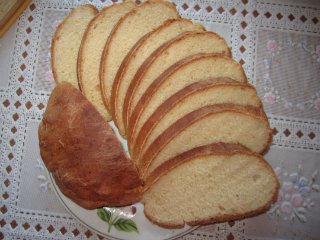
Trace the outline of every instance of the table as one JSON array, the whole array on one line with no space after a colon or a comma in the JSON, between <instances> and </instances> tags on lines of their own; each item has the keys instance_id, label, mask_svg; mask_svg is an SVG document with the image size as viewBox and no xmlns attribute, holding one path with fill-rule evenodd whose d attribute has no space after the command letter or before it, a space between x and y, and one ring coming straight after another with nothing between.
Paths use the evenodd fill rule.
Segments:
<instances>
[{"instance_id":1,"label":"table","mask_svg":"<svg viewBox=\"0 0 320 240\"><path fill-rule=\"evenodd\" d=\"M217 1L201 0L173 0L183 17L190 18L202 24L209 30L217 32L225 38L231 47L233 56L244 68L250 83L254 84L263 103L273 130L273 144L265 157L275 169L281 183L281 188L278 200L266 214L240 221L203 226L180 239L318 239L320 235L320 109L320 3L315 0L304 1L300 0L279 1L249 0L234 1L222 0ZM89 2L100 8L118 0L66 1L45 1L35 0L30 4L17 21L0 41L0 155L0 194L0 239L101 239L103 238L77 222L63 207L52 190L39 153L37 134L37 128L45 109L48 97L54 85L50 67L50 50L51 37L56 26L71 8Z\"/></svg>"}]
</instances>

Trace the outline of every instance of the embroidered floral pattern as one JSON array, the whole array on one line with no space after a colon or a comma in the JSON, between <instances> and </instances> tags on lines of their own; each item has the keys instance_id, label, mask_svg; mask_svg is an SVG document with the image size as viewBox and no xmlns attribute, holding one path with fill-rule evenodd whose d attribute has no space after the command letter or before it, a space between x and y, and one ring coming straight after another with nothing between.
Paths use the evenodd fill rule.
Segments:
<instances>
[{"instance_id":1,"label":"embroidered floral pattern","mask_svg":"<svg viewBox=\"0 0 320 240\"><path fill-rule=\"evenodd\" d=\"M37 177L38 180L40 184L39 187L39 191L43 193L48 192L46 191L51 190L51 184L49 179L46 175L45 168L43 163L41 159L37 159L37 161L36 168L40 170L44 174L39 174Z\"/></svg>"},{"instance_id":2,"label":"embroidered floral pattern","mask_svg":"<svg viewBox=\"0 0 320 240\"><path fill-rule=\"evenodd\" d=\"M298 167L298 171L289 174L280 167L275 168L275 172L279 179L281 183L281 187L279 191L278 198L277 202L271 208L267 214L271 217L279 217L286 221L294 222L296 218L302 223L307 222L307 214L315 205L312 199L311 194L313 192L320 192L320 186L316 183L318 175L318 170L315 170L312 175L310 180L302 175L302 167L300 164Z\"/></svg>"},{"instance_id":3,"label":"embroidered floral pattern","mask_svg":"<svg viewBox=\"0 0 320 240\"><path fill-rule=\"evenodd\" d=\"M264 96L265 101L269 104L272 105L274 104L276 100L276 96L271 92L267 92Z\"/></svg>"},{"instance_id":4,"label":"embroidered floral pattern","mask_svg":"<svg viewBox=\"0 0 320 240\"><path fill-rule=\"evenodd\" d=\"M278 49L278 45L276 41L274 40L269 40L267 43L267 49L271 52L276 52Z\"/></svg>"},{"instance_id":5,"label":"embroidered floral pattern","mask_svg":"<svg viewBox=\"0 0 320 240\"><path fill-rule=\"evenodd\" d=\"M267 51L267 56L263 60L265 70L270 70L273 66L274 62L278 62L278 58L282 51L291 49L299 48L308 53L311 57L315 63L320 63L320 45L308 45L306 41L299 42L295 42L288 38L286 41L277 41L272 39L267 41L266 47ZM268 71L262 76L264 84L264 91L265 93L263 99L265 103L269 105L273 105L276 103L282 103L286 109L295 108L299 110L310 109L314 109L320 111L320 91L317 92L309 97L309 99L303 102L295 104L279 94L279 92L274 88L273 83Z\"/></svg>"},{"instance_id":6,"label":"embroidered floral pattern","mask_svg":"<svg viewBox=\"0 0 320 240\"><path fill-rule=\"evenodd\" d=\"M51 70L50 70L46 72L45 75L45 80L49 82L54 81L53 75Z\"/></svg>"},{"instance_id":7,"label":"embroidered floral pattern","mask_svg":"<svg viewBox=\"0 0 320 240\"><path fill-rule=\"evenodd\" d=\"M314 105L315 109L319 110L320 112L320 98L318 98L314 101Z\"/></svg>"}]
</instances>

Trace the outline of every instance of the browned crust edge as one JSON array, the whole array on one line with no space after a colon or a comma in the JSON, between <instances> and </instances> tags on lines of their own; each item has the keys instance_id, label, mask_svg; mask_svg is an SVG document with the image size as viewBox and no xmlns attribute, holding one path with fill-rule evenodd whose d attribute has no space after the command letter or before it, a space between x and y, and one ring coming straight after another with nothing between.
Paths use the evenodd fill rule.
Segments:
<instances>
[{"instance_id":1,"label":"browned crust edge","mask_svg":"<svg viewBox=\"0 0 320 240\"><path fill-rule=\"evenodd\" d=\"M103 200L95 200L79 198L77 194L76 194L66 187L57 179L55 175L52 175L53 178L60 191L67 197L72 201L76 203L82 207L88 209L94 209L105 206L116 207L123 206L135 203L140 201L141 199L141 194L138 192L141 189L136 189L137 191L136 193L133 192L128 194L132 194L129 201L118 202ZM104 197L105 200L108 197Z\"/></svg>"},{"instance_id":2,"label":"browned crust edge","mask_svg":"<svg viewBox=\"0 0 320 240\"><path fill-rule=\"evenodd\" d=\"M274 194L265 205L255 210L236 215L237 214L231 215L233 214L223 215L218 217L214 217L197 221L184 222L186 223L184 224L169 224L157 222L152 216L148 214L148 212L144 210L144 213L150 222L164 228L170 229L183 228L186 224L190 226L205 225L209 224L225 222L228 221L239 220L259 215L265 212L270 209L272 203L276 202L278 194L276 191Z\"/></svg>"},{"instance_id":3,"label":"browned crust edge","mask_svg":"<svg viewBox=\"0 0 320 240\"><path fill-rule=\"evenodd\" d=\"M155 3L161 3L177 12L177 16L180 16L179 15L174 5L168 2L160 0L149 0L145 2L144 2L131 11L121 18L117 24L114 27L113 31L111 32L109 37L105 45L100 64L100 85L104 103L108 110L112 115L111 96L112 95L108 96L108 94L105 90L105 77L104 77L106 74L105 63L107 60L109 52L109 48L110 44L114 39L115 34L116 32L122 25L125 20L134 14L142 8L147 5ZM111 95L112 93L112 88L111 90ZM113 85L112 83L112 87L113 89Z\"/></svg>"},{"instance_id":4,"label":"browned crust edge","mask_svg":"<svg viewBox=\"0 0 320 240\"><path fill-rule=\"evenodd\" d=\"M152 97L156 91L167 79L177 71L187 65L199 60L199 59L203 59L208 58L217 59L221 58L236 62L233 59L221 54L205 54L201 53L183 59L177 62L170 67L157 77L151 84L139 100L131 115L129 119L129 123L127 125L127 135L129 146L130 153L132 150L131 144L133 140L132 135L135 129L137 121L146 105ZM242 73L242 77L246 80L246 76L242 67L241 66Z\"/></svg>"},{"instance_id":5,"label":"browned crust edge","mask_svg":"<svg viewBox=\"0 0 320 240\"><path fill-rule=\"evenodd\" d=\"M105 7L99 12L97 14L89 23L84 33L81 43L78 55L77 65L77 69L78 79L79 83L80 91L84 93L84 95L86 94L84 89L83 86L83 69L82 65L83 61L83 50L85 47L87 43L87 39L91 29L92 29L92 27L96 22L96 21L100 20L100 17L108 13L109 10L123 4L124 3L116 3L118 4L113 4Z\"/></svg>"},{"instance_id":6,"label":"browned crust edge","mask_svg":"<svg viewBox=\"0 0 320 240\"><path fill-rule=\"evenodd\" d=\"M256 92L255 88L251 85L247 83L238 82L229 78L213 78L194 83L184 88L177 92L162 103L153 113L143 125L140 130L136 137L133 140L133 134L135 129L131 129L130 128L131 132L128 143L130 150L131 155L134 160L141 148L144 144L151 132L157 124L169 111L183 100L197 93L211 88L222 87L226 88L229 87L233 87L250 88ZM137 119L133 119L135 125L138 118L143 113L144 105L139 109L136 108L134 114L138 113L139 115L135 116ZM137 126L132 124L133 127ZM260 103L260 107L263 105ZM129 123L129 128L131 126Z\"/></svg>"},{"instance_id":7,"label":"browned crust edge","mask_svg":"<svg viewBox=\"0 0 320 240\"><path fill-rule=\"evenodd\" d=\"M77 9L79 9L79 7L78 8L73 9L68 15L68 16L64 18L64 19L58 26L53 36L51 44L51 62L50 60L53 77L56 83L58 83L59 82L55 66L55 49L56 41L58 40L58 36L63 29L63 27L68 20L74 15ZM97 15L98 11L97 8L90 4L85 4L81 6L80 7L87 7L91 8ZM80 88L79 81L78 82L78 86L80 90Z\"/></svg>"},{"instance_id":8,"label":"browned crust edge","mask_svg":"<svg viewBox=\"0 0 320 240\"><path fill-rule=\"evenodd\" d=\"M68 82L62 82L57 84L50 97L48 104L48 106L55 106L55 110L62 110L64 104L69 104L70 102L67 98L63 98L67 92L73 100L73 105L80 104L86 111L95 117L95 124L101 128L101 124L104 125L104 130L111 136L108 142L112 143L112 145L119 153L113 156L113 160L117 161L121 159L123 163L119 167L128 165L130 168L126 175L130 171L129 175L133 177L129 182L130 186L125 186L124 188L120 185L112 191L101 192L99 189L89 187L80 185L80 187L74 188L75 185L70 181L60 181L61 177L65 179L64 176L65 170L60 168L56 161L54 164L52 149L47 148L51 146L50 143L49 138L55 139L61 135L52 136L52 128L47 130L46 123L51 122L57 122L58 115L54 114L55 118L51 118L53 113L49 113L47 108L42 121L41 122L38 129L38 134L40 150L40 154L46 166L55 179L61 191L71 198L74 196L76 197L75 201L81 205L87 208L95 202L99 203L104 202L111 206L127 205L138 201L141 197L141 181L138 177L136 166L133 163L124 153L119 141L116 138L109 125L105 121L103 117L86 98L83 94ZM70 153L64 151L58 157L67 156L71 160ZM66 162L66 168L71 167ZM58 104L60 107L56 107Z\"/></svg>"},{"instance_id":9,"label":"browned crust edge","mask_svg":"<svg viewBox=\"0 0 320 240\"><path fill-rule=\"evenodd\" d=\"M178 70L187 65L195 61L204 57L211 56L220 56L220 54L210 54L198 53L200 54L193 55L180 60L171 66L158 76L151 84L143 94L139 100L131 115L132 116L128 116L127 131L128 141L129 145L129 149L131 149L132 135L136 125L136 121L140 116L142 112L142 109L159 87L172 75Z\"/></svg>"},{"instance_id":10,"label":"browned crust edge","mask_svg":"<svg viewBox=\"0 0 320 240\"><path fill-rule=\"evenodd\" d=\"M123 77L123 74L126 72L128 63L129 63L134 55L138 50L146 41L149 37L158 32L164 27L175 21L177 19L170 19L166 21L158 28L157 28L143 36L131 49L122 62L118 70L112 87L111 98L111 107L113 116L115 114L116 102L116 98L118 97L118 93L119 87ZM114 119L119 119L116 117L114 117Z\"/></svg>"},{"instance_id":11,"label":"browned crust edge","mask_svg":"<svg viewBox=\"0 0 320 240\"><path fill-rule=\"evenodd\" d=\"M102 94L102 98L106 108L111 114L112 115L109 97L105 89L105 80L106 82L105 76L106 70L104 66L105 66L109 52L109 47L113 39L116 32L123 23L125 19L129 16L133 15L141 5L136 8L132 10L121 18L110 33L108 39L105 44L100 63L100 69L99 73L100 83L100 89Z\"/></svg>"},{"instance_id":12,"label":"browned crust edge","mask_svg":"<svg viewBox=\"0 0 320 240\"><path fill-rule=\"evenodd\" d=\"M183 33L179 35L175 38L165 43L153 52L144 62L137 71L130 84L125 97L122 115L123 117L125 128L127 129L128 127L130 115L129 111L131 107L132 99L136 90L139 85L141 81L141 80L146 73L149 68L156 59L166 50L172 45L177 43L185 39L186 37L191 36L201 35L205 34L214 36L225 41L222 37L215 33L211 32L186 32L188 33ZM228 53L225 53L231 56L231 52L229 47L228 49Z\"/></svg>"},{"instance_id":13,"label":"browned crust edge","mask_svg":"<svg viewBox=\"0 0 320 240\"><path fill-rule=\"evenodd\" d=\"M230 60L236 62L233 59L223 55L219 54L198 54L193 56L185 58L186 59L181 60L169 68L160 76L156 79L154 84L158 84L155 82L160 81L161 83L159 84L161 84L165 81L173 74L180 69L196 61L203 59L208 59L213 58L211 59L221 58ZM133 130L134 130L135 125L135 121L133 118L134 125L133 123L130 127L130 123L127 127L128 129L127 134L129 135L127 136L128 140L128 145L130 152L131 153L135 153L134 152L131 145L133 141L131 140ZM148 98L144 103L143 101L141 108L143 108L147 102L151 97L154 93L154 91L148 93L149 88L144 94L145 97ZM246 74L245 73L242 67L241 66L242 76L245 80L247 82ZM155 115L153 119L150 123L151 124L155 123L152 121L156 120L156 119ZM160 111L167 111L167 109L163 109ZM167 105L167 108L171 107ZM144 129L144 131L146 131L147 132L148 131ZM141 115L137 116L138 117ZM144 140L143 143L145 142Z\"/></svg>"},{"instance_id":14,"label":"browned crust edge","mask_svg":"<svg viewBox=\"0 0 320 240\"><path fill-rule=\"evenodd\" d=\"M214 143L193 148L185 152L173 157L164 163L159 166L148 176L144 182L144 187L143 192L147 191L151 186L161 178L161 176L166 175L168 172L181 164L186 162L196 157L200 157L212 155L228 155L226 156L233 155L239 153L248 154L256 156L262 158L259 154L252 152L241 144L233 143L229 143L217 142L219 143Z\"/></svg>"},{"instance_id":15,"label":"browned crust edge","mask_svg":"<svg viewBox=\"0 0 320 240\"><path fill-rule=\"evenodd\" d=\"M178 120L169 127L153 141L143 155L139 159L134 161L138 164L139 174L144 180L147 169L157 154L176 136L182 131L186 128L190 126L194 123L208 116L228 111L241 114L248 115L252 117L257 118L266 123L269 130L269 138L265 146L261 149L260 153L266 151L269 147L272 141L272 132L269 125L268 121L265 116L263 109L250 106L244 106L233 104L217 104L213 105L210 105L196 110L186 115Z\"/></svg>"},{"instance_id":16,"label":"browned crust edge","mask_svg":"<svg viewBox=\"0 0 320 240\"><path fill-rule=\"evenodd\" d=\"M182 228L186 224L191 226L202 225L241 219L258 215L268 210L273 202L276 202L280 185L279 181L275 175L273 170L269 163L260 155L251 151L239 144L215 143L204 146L199 147L192 149L173 158L168 161L163 165L159 166L149 177L146 182L144 192L163 176L167 174L171 170L179 165L189 161L196 157L206 156L213 155L228 155L243 154L256 157L264 164L267 169L273 173L273 177L276 183L277 184L272 196L266 204L255 210L235 215L230 214L217 217L214 217L197 221L193 221L185 222L185 224L168 224L157 222L157 220L155 219L144 210L144 213L149 220L153 223L166 228Z\"/></svg>"},{"instance_id":17,"label":"browned crust edge","mask_svg":"<svg viewBox=\"0 0 320 240\"><path fill-rule=\"evenodd\" d=\"M55 182L60 191L67 197L72 201L76 203L80 206L86 209L94 209L98 207L96 206L102 206L106 203L102 201L93 201L82 199L80 198L70 190L64 187L62 183L53 175L52 175Z\"/></svg>"},{"instance_id":18,"label":"browned crust edge","mask_svg":"<svg viewBox=\"0 0 320 240\"><path fill-rule=\"evenodd\" d=\"M159 27L150 32L142 37L135 45L130 51L122 62L119 68L114 81L111 96L111 105L113 118L115 121L116 126L120 125L118 123L120 116L122 117L122 113L115 112L118 104L119 93L119 89L123 80L123 75L127 72L127 68L130 63L132 60L135 54L146 42L149 38L156 34L160 32L165 28L178 21L188 22L192 22L192 21L188 19L179 18L175 19L170 19L166 21ZM123 135L125 137L127 133L127 132L124 132ZM126 131L126 127L125 130Z\"/></svg>"}]
</instances>

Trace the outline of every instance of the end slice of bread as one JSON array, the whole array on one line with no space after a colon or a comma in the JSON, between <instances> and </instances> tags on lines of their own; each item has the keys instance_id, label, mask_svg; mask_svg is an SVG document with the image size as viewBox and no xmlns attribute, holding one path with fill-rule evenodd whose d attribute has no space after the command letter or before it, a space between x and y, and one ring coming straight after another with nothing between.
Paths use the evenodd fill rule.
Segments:
<instances>
[{"instance_id":1,"label":"end slice of bread","mask_svg":"<svg viewBox=\"0 0 320 240\"><path fill-rule=\"evenodd\" d=\"M50 96L44 116L39 126L39 134L40 154L46 166L55 178L57 184L62 192L78 204L86 208L92 209L103 206L115 206L132 204L140 200L141 194L141 181L139 178L136 167L132 161L127 157L113 131L110 126L83 94L67 82L58 83Z\"/></svg>"},{"instance_id":2,"label":"end slice of bread","mask_svg":"<svg viewBox=\"0 0 320 240\"><path fill-rule=\"evenodd\" d=\"M213 54L197 54L197 55L189 57L177 62L155 79L141 97L134 110L129 121L128 128L128 141L130 153L134 154L133 148L135 144L135 140L142 126L145 122L155 111L160 105L175 93L193 83L203 80L215 78L230 78L239 82L247 82L247 78L241 65L231 58L225 56Z\"/></svg>"},{"instance_id":3,"label":"end slice of bread","mask_svg":"<svg viewBox=\"0 0 320 240\"><path fill-rule=\"evenodd\" d=\"M171 125L178 120L189 113L208 105L227 103L251 106L259 108L263 106L257 94L255 88L249 84L240 82L227 78L212 78L214 79L205 80L193 83L180 90L167 99L166 100L162 100L160 105L143 124L143 126L139 126L139 122L137 125L138 134L135 135L138 137L132 139L131 145L133 146L131 155L133 159L139 159L140 154L139 153L149 145L145 142L151 143L164 131ZM138 121L143 117L143 113Z\"/></svg>"},{"instance_id":4,"label":"end slice of bread","mask_svg":"<svg viewBox=\"0 0 320 240\"><path fill-rule=\"evenodd\" d=\"M65 81L71 83L75 88L79 89L77 74L77 62L78 54L81 43L83 36L88 24L93 18L97 14L98 10L93 6L88 4L74 9L70 13L62 22L58 27L54 34L51 47L51 66L54 78L58 82Z\"/></svg>"},{"instance_id":5,"label":"end slice of bread","mask_svg":"<svg viewBox=\"0 0 320 240\"><path fill-rule=\"evenodd\" d=\"M167 19L176 19L180 17L174 5L166 1L154 0L146 1L124 16L121 19L114 28L105 46L100 67L100 82L103 99L106 106L110 111L111 107L110 104L112 87L118 70L122 62L133 46L146 34L163 24Z\"/></svg>"},{"instance_id":6,"label":"end slice of bread","mask_svg":"<svg viewBox=\"0 0 320 240\"><path fill-rule=\"evenodd\" d=\"M233 143L238 143L255 152L260 153L264 152L268 148L271 143L272 137L272 133L263 109L249 106L244 106L233 104L217 104L205 106L190 113L184 116L175 122L164 131L151 143L146 143L147 147L145 151L141 153L140 159L136 161L141 176L145 179L158 167L171 158L193 148L218 142Z\"/></svg>"},{"instance_id":7,"label":"end slice of bread","mask_svg":"<svg viewBox=\"0 0 320 240\"><path fill-rule=\"evenodd\" d=\"M83 93L96 108L108 121L111 120L111 115L104 105L101 92L99 74L100 62L105 44L112 30L119 20L122 17L130 11L135 8L136 4L132 1L128 1L123 3L108 6L101 10L90 22L85 32L82 40L78 58L78 67L77 69L80 88Z\"/></svg>"},{"instance_id":8,"label":"end slice of bread","mask_svg":"<svg viewBox=\"0 0 320 240\"><path fill-rule=\"evenodd\" d=\"M144 61L159 47L166 42L184 32L203 31L204 29L201 25L192 23L190 20L184 19L172 19L168 20L158 28L150 32L141 38L130 51L125 58L121 64L118 71L113 84L111 96L111 110L115 123L117 126L121 135L126 138L126 130L123 121L122 116L123 106L126 93L127 94L129 85L135 74Z\"/></svg>"},{"instance_id":9,"label":"end slice of bread","mask_svg":"<svg viewBox=\"0 0 320 240\"><path fill-rule=\"evenodd\" d=\"M215 33L211 32L192 32L190 33L184 33L164 44L159 48L141 65L130 84L124 101L123 114L124 121L126 128L128 128L128 124L133 111L140 98L147 89L157 77L177 62L187 57L202 53L211 53L220 54L228 56L232 56L230 50L225 40Z\"/></svg>"},{"instance_id":10,"label":"end slice of bread","mask_svg":"<svg viewBox=\"0 0 320 240\"><path fill-rule=\"evenodd\" d=\"M144 212L150 221L163 227L170 228L175 228L182 227L186 224L193 225L206 224L241 219L259 214L268 210L272 203L276 201L279 188L279 183L271 167L260 155L253 153L238 145L230 144L214 144L193 149L174 158L170 162L164 169L158 169L162 176L157 175L152 181L157 180L156 182L150 185L148 190L143 194Z\"/></svg>"}]
</instances>

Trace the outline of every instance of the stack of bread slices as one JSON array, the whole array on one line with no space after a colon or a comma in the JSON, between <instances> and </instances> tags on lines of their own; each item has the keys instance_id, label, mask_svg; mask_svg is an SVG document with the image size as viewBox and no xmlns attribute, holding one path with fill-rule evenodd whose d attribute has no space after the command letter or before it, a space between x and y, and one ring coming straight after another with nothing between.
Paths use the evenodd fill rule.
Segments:
<instances>
[{"instance_id":1,"label":"stack of bread slices","mask_svg":"<svg viewBox=\"0 0 320 240\"><path fill-rule=\"evenodd\" d=\"M138 5L132 0L106 7L99 12L92 5L83 5L73 10L58 27L53 38L51 58L54 77L58 84L49 100L48 106L39 130L41 154L46 164L65 194L82 206L89 208L99 207L104 204L116 206L140 201L144 203L146 216L153 222L161 226L170 228L232 220L255 215L266 211L276 199L279 183L271 167L261 155L268 149L273 139L267 117L254 87L249 84L242 66L232 58L231 52L225 40L216 33L206 31L203 27L179 16L174 5L168 2L159 0L148 0ZM110 127L106 126L103 122L113 120L123 138L127 139L131 160L127 158L118 144L109 144L117 141ZM68 172L66 165L77 163L74 168L78 165L92 166L90 173ZM107 132L108 138L104 138L103 133L89 135L86 126L92 131L99 131L97 122L101 123L101 132ZM108 170L108 180L92 173L96 171L101 175L101 167ZM78 187L73 193L73 188L80 181L87 193L83 195ZM105 146L108 149L97 154L95 150ZM79 157L80 152L85 152L87 157ZM108 193L99 196L99 191ZM80 120L87 124L78 125ZM52 154L59 150L62 154ZM90 159L91 152L95 157Z\"/></svg>"}]
</instances>

